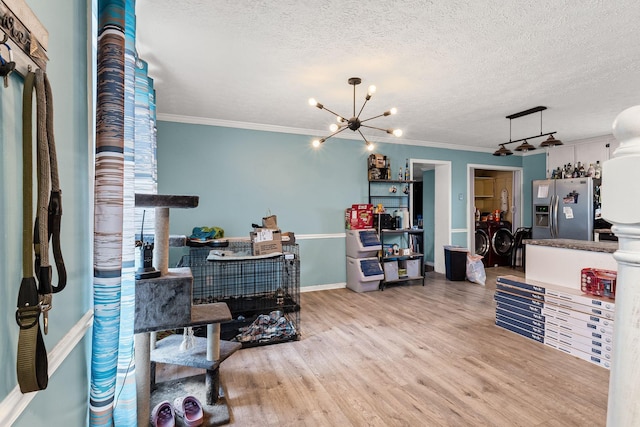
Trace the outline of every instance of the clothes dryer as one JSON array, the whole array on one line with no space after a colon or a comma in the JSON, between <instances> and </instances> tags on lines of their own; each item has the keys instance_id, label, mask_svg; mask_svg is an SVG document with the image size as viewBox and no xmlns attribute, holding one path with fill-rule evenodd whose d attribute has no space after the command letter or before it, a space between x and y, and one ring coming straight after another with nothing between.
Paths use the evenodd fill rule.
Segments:
<instances>
[{"instance_id":1,"label":"clothes dryer","mask_svg":"<svg viewBox=\"0 0 640 427\"><path fill-rule=\"evenodd\" d=\"M511 266L511 253L513 249L514 241L512 230L512 224L508 221L487 221L490 243L490 249L487 258L487 266Z\"/></svg>"},{"instance_id":2,"label":"clothes dryer","mask_svg":"<svg viewBox=\"0 0 640 427\"><path fill-rule=\"evenodd\" d=\"M485 221L475 221L475 254L483 256L482 260L484 265L487 266L487 260L488 254L490 250L490 240L488 232L488 223Z\"/></svg>"}]
</instances>

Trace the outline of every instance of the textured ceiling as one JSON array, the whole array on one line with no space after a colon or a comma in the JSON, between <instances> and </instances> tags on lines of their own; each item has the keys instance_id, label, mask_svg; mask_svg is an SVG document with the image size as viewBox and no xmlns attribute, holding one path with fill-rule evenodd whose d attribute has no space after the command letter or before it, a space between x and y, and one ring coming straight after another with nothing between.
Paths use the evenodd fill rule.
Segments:
<instances>
[{"instance_id":1,"label":"textured ceiling","mask_svg":"<svg viewBox=\"0 0 640 427\"><path fill-rule=\"evenodd\" d=\"M371 126L403 128L402 139L389 139L385 133L366 129L362 132L372 141L389 141L492 150L510 138L508 115L540 105L549 107L542 114L542 133L557 131L556 137L566 142L608 134L617 114L640 101L640 44L638 40L640 6L636 0L596 1L541 0L530 2L435 0L361 1L260 0L137 0L137 47L140 57L149 63L149 72L156 85L158 118L188 118L251 127L283 127L315 135L326 135L334 117L307 104L308 98L313 97L337 113L350 117L353 109L353 91L346 79L356 76L363 78L355 93L358 110L371 83L378 87L360 118L376 115L395 105L398 115L372 120ZM511 139L540 134L540 113L511 120ZM543 138L531 141L537 145Z\"/></svg>"}]
</instances>

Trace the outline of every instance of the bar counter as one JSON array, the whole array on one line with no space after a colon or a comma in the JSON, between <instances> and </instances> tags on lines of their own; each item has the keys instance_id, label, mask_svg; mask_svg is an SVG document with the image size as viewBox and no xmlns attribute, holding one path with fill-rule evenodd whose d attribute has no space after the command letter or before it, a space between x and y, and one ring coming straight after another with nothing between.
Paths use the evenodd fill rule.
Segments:
<instances>
[{"instance_id":1,"label":"bar counter","mask_svg":"<svg viewBox=\"0 0 640 427\"><path fill-rule=\"evenodd\" d=\"M587 251L613 253L618 249L618 242L608 241L589 241L569 239L526 239L522 242L527 245L549 246L550 247Z\"/></svg>"},{"instance_id":2,"label":"bar counter","mask_svg":"<svg viewBox=\"0 0 640 427\"><path fill-rule=\"evenodd\" d=\"M580 289L581 279L581 269L586 268L594 268L617 271L617 263L613 257L613 253L618 249L618 242L607 241L603 242L587 241L568 239L524 239L526 255L525 277L530 280L576 289Z\"/></svg>"}]
</instances>

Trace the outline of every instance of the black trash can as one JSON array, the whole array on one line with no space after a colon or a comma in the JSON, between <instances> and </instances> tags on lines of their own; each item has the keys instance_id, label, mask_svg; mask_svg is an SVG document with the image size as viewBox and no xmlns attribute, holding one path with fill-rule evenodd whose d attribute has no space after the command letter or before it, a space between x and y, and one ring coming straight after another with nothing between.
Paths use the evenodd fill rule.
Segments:
<instances>
[{"instance_id":1,"label":"black trash can","mask_svg":"<svg viewBox=\"0 0 640 427\"><path fill-rule=\"evenodd\" d=\"M455 246L444 246L445 260L446 276L447 280L454 281L464 281L466 278L466 264L468 249L463 247Z\"/></svg>"}]
</instances>

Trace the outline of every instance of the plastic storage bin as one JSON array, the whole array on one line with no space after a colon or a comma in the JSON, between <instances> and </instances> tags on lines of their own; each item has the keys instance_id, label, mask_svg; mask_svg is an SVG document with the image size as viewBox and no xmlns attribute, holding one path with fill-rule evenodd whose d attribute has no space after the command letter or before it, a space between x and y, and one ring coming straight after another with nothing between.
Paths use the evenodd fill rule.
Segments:
<instances>
[{"instance_id":1,"label":"plastic storage bin","mask_svg":"<svg viewBox=\"0 0 640 427\"><path fill-rule=\"evenodd\" d=\"M447 280L454 281L464 281L466 277L466 264L468 249L463 247L455 246L444 246L445 260L446 276Z\"/></svg>"},{"instance_id":2,"label":"plastic storage bin","mask_svg":"<svg viewBox=\"0 0 640 427\"><path fill-rule=\"evenodd\" d=\"M380 281L384 279L384 274L377 257L361 258L357 258L347 257L347 287L356 292L366 292L380 289L379 288Z\"/></svg>"}]
</instances>

